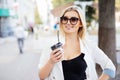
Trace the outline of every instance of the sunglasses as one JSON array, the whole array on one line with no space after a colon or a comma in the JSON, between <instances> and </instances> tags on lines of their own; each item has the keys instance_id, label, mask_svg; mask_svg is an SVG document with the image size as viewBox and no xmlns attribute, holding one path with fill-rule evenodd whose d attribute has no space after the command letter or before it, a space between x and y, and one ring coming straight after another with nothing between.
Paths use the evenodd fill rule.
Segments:
<instances>
[{"instance_id":1,"label":"sunglasses","mask_svg":"<svg viewBox=\"0 0 120 80\"><path fill-rule=\"evenodd\" d=\"M69 22L73 25L76 25L78 21L79 20L81 20L79 18L75 17L68 18L63 16L64 17L60 17L60 20L62 24L67 24L69 19L71 21Z\"/></svg>"}]
</instances>

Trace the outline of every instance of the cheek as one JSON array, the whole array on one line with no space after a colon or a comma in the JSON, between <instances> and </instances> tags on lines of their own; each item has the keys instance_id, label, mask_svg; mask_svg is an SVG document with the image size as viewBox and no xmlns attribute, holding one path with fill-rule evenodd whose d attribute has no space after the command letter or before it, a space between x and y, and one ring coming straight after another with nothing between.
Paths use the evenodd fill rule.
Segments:
<instances>
[{"instance_id":1,"label":"cheek","mask_svg":"<svg viewBox=\"0 0 120 80\"><path fill-rule=\"evenodd\" d=\"M79 23L77 24L76 24L75 28L79 29L81 26L81 24Z\"/></svg>"},{"instance_id":2,"label":"cheek","mask_svg":"<svg viewBox=\"0 0 120 80\"><path fill-rule=\"evenodd\" d=\"M82 27L82 25L83 24L79 23L76 25L78 29Z\"/></svg>"},{"instance_id":3,"label":"cheek","mask_svg":"<svg viewBox=\"0 0 120 80\"><path fill-rule=\"evenodd\" d=\"M60 29L62 33L65 31L65 26L61 26L61 28Z\"/></svg>"},{"instance_id":4,"label":"cheek","mask_svg":"<svg viewBox=\"0 0 120 80\"><path fill-rule=\"evenodd\" d=\"M76 26L75 31L78 31L80 27Z\"/></svg>"}]
</instances>

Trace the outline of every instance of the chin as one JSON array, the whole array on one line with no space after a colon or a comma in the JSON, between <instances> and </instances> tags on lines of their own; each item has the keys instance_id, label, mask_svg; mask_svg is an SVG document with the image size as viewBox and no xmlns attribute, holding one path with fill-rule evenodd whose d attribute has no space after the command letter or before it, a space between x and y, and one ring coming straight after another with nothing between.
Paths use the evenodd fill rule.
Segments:
<instances>
[{"instance_id":1,"label":"chin","mask_svg":"<svg viewBox=\"0 0 120 80\"><path fill-rule=\"evenodd\" d=\"M64 32L68 34L75 33L73 31L66 31Z\"/></svg>"}]
</instances>

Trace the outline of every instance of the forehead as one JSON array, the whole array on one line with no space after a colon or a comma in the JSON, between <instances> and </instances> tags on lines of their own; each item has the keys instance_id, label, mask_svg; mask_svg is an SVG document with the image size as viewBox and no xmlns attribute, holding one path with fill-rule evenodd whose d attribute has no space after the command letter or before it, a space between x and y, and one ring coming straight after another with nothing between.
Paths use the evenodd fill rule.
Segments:
<instances>
[{"instance_id":1,"label":"forehead","mask_svg":"<svg viewBox=\"0 0 120 80\"><path fill-rule=\"evenodd\" d=\"M64 16L69 17L79 17L79 15L77 11L71 10L72 11L68 11L64 13Z\"/></svg>"}]
</instances>

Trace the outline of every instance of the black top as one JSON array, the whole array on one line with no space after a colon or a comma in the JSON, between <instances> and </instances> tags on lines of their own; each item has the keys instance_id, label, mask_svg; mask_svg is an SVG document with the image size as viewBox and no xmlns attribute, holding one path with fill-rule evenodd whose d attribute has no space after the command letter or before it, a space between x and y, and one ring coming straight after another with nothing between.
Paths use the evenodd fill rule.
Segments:
<instances>
[{"instance_id":1,"label":"black top","mask_svg":"<svg viewBox=\"0 0 120 80\"><path fill-rule=\"evenodd\" d=\"M86 79L86 75L85 71L87 67L87 65L84 59L84 55L82 52L79 56L73 59L69 60L63 60L62 63L63 68L64 80L85 80Z\"/></svg>"}]
</instances>

